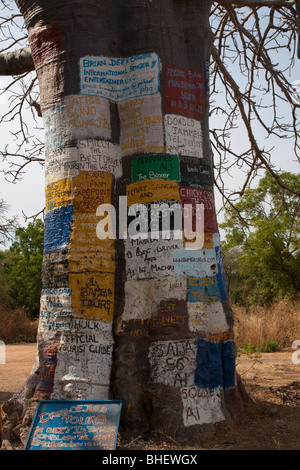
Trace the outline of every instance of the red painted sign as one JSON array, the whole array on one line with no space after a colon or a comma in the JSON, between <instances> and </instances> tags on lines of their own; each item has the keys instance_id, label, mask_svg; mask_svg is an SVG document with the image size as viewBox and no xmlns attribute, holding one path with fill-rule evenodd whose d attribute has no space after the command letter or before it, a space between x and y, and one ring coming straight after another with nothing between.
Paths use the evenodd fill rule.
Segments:
<instances>
[{"instance_id":1,"label":"red painted sign","mask_svg":"<svg viewBox=\"0 0 300 470\"><path fill-rule=\"evenodd\" d=\"M196 119L202 119L204 112L204 94L205 76L203 72L193 69L186 69L170 65L168 65L164 68L165 82L165 89L164 93L165 105L165 114L177 114Z\"/></svg>"},{"instance_id":2,"label":"red painted sign","mask_svg":"<svg viewBox=\"0 0 300 470\"><path fill-rule=\"evenodd\" d=\"M183 206L186 204L191 204L193 208L193 218L192 229L195 230L196 228L196 219L194 215L195 214L196 204L204 204L204 231L211 233L217 233L218 229L215 208L214 199L212 191L204 190L198 188L192 187L180 187L180 198Z\"/></svg>"}]
</instances>

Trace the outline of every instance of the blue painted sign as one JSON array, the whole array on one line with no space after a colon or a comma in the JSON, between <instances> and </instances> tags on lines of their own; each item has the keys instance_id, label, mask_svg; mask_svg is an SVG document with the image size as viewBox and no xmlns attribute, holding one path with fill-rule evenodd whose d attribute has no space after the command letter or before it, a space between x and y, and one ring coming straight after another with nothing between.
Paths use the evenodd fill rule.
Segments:
<instances>
[{"instance_id":1,"label":"blue painted sign","mask_svg":"<svg viewBox=\"0 0 300 470\"><path fill-rule=\"evenodd\" d=\"M187 282L187 294L188 302L198 302L202 303L206 305L210 305L220 301L221 300L217 278L216 276L207 276L205 277L188 277Z\"/></svg>"},{"instance_id":2,"label":"blue painted sign","mask_svg":"<svg viewBox=\"0 0 300 470\"><path fill-rule=\"evenodd\" d=\"M216 255L215 250L211 249L199 250L195 250L182 249L178 250L173 250L173 256L174 270L175 274L186 275L192 277L209 277L213 276L217 274L217 266Z\"/></svg>"},{"instance_id":3,"label":"blue painted sign","mask_svg":"<svg viewBox=\"0 0 300 470\"><path fill-rule=\"evenodd\" d=\"M109 401L96 401L92 400L88 401L47 400L39 402L36 412L24 450L115 450L116 446L119 424L122 403L119 400Z\"/></svg>"},{"instance_id":4,"label":"blue painted sign","mask_svg":"<svg viewBox=\"0 0 300 470\"><path fill-rule=\"evenodd\" d=\"M225 389L233 388L235 384L235 360L234 345L232 341L227 341L220 343L216 343L207 341L202 338L197 338L196 369L194 378L194 382L199 388L213 390L221 387Z\"/></svg>"},{"instance_id":5,"label":"blue painted sign","mask_svg":"<svg viewBox=\"0 0 300 470\"><path fill-rule=\"evenodd\" d=\"M218 268L218 274L217 274L220 291L221 298L223 299L227 299L228 297L228 287L226 279L223 261L222 249L221 246L216 246L215 248L217 264Z\"/></svg>"},{"instance_id":6,"label":"blue painted sign","mask_svg":"<svg viewBox=\"0 0 300 470\"><path fill-rule=\"evenodd\" d=\"M72 225L73 215L73 205L67 205L52 210L46 213L45 220L44 250L45 253L57 250L69 244L70 237Z\"/></svg>"}]
</instances>

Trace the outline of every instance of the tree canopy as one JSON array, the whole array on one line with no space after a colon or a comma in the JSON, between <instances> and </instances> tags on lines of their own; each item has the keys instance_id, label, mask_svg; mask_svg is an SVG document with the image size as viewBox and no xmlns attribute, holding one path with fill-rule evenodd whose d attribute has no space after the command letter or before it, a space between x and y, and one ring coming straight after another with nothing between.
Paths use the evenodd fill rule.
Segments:
<instances>
[{"instance_id":1,"label":"tree canopy","mask_svg":"<svg viewBox=\"0 0 300 470\"><path fill-rule=\"evenodd\" d=\"M5 286L2 301L12 308L25 307L32 318L36 318L39 312L40 298L42 285L41 276L43 254L44 236L44 226L42 220L38 219L34 222L30 222L26 227L18 227L15 233L15 240L7 251L0 252L0 274L1 284Z\"/></svg>"},{"instance_id":2,"label":"tree canopy","mask_svg":"<svg viewBox=\"0 0 300 470\"><path fill-rule=\"evenodd\" d=\"M227 241L224 245L225 261L228 271L228 278L235 281L231 289L235 301L244 302L267 304L286 296L293 298L299 296L300 286L300 250L299 227L300 201L296 195L279 187L268 172L260 181L256 188L248 188L233 208L227 208L225 215L225 221L221 226L225 231ZM285 185L296 191L300 190L300 176L285 172L279 176Z\"/></svg>"}]
</instances>

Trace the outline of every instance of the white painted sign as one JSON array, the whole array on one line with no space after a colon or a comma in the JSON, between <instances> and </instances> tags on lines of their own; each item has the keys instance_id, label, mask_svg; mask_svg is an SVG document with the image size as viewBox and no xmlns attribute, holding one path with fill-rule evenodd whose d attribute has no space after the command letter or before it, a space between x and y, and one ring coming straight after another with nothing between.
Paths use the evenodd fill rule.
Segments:
<instances>
[{"instance_id":1,"label":"white painted sign","mask_svg":"<svg viewBox=\"0 0 300 470\"><path fill-rule=\"evenodd\" d=\"M45 147L46 155L58 149L65 147L72 144L74 140L92 138L107 139L111 139L110 106L108 101L97 96L68 95L64 99L62 105L50 109L44 112L43 118L45 133Z\"/></svg>"},{"instance_id":2,"label":"white painted sign","mask_svg":"<svg viewBox=\"0 0 300 470\"><path fill-rule=\"evenodd\" d=\"M120 144L122 152L122 156L137 153L165 153L163 127L163 122L161 98L160 92L150 96L144 96L119 103L118 104L121 131L120 136Z\"/></svg>"},{"instance_id":3,"label":"white painted sign","mask_svg":"<svg viewBox=\"0 0 300 470\"><path fill-rule=\"evenodd\" d=\"M80 90L82 94L100 96L108 100L116 102L122 101L141 96L151 95L159 91L159 84L160 62L158 55L152 52L126 57L86 56L81 58L79 62L80 76Z\"/></svg>"},{"instance_id":4,"label":"white painted sign","mask_svg":"<svg viewBox=\"0 0 300 470\"><path fill-rule=\"evenodd\" d=\"M180 250L183 245L183 240L176 240L172 239L138 239L134 240L129 237L125 242L126 274L127 280L134 279L141 279L162 277L174 274L173 253L174 250Z\"/></svg>"},{"instance_id":5,"label":"white painted sign","mask_svg":"<svg viewBox=\"0 0 300 470\"><path fill-rule=\"evenodd\" d=\"M79 156L77 147L64 147L57 150L49 154L45 160L45 184L47 185L60 180L73 177L79 175Z\"/></svg>"},{"instance_id":6,"label":"white painted sign","mask_svg":"<svg viewBox=\"0 0 300 470\"><path fill-rule=\"evenodd\" d=\"M161 301L170 299L181 300L186 300L187 294L187 282L185 277L175 276L170 275L159 279L148 279L130 280L125 282L125 304L122 316L122 320L143 319L148 319L152 318L153 314L157 312L158 307Z\"/></svg>"},{"instance_id":7,"label":"white painted sign","mask_svg":"<svg viewBox=\"0 0 300 470\"><path fill-rule=\"evenodd\" d=\"M165 114L165 128L166 152L175 155L185 155L202 158L203 156L203 139L201 123L197 120L174 114Z\"/></svg>"},{"instance_id":8,"label":"white painted sign","mask_svg":"<svg viewBox=\"0 0 300 470\"><path fill-rule=\"evenodd\" d=\"M64 102L64 109L63 118L66 122L67 132L71 140L76 139L96 138L111 139L110 106L108 101L97 96L70 95L65 97Z\"/></svg>"},{"instance_id":9,"label":"white painted sign","mask_svg":"<svg viewBox=\"0 0 300 470\"><path fill-rule=\"evenodd\" d=\"M96 139L83 139L78 141L78 146L80 167L80 171L102 171L111 173L118 178L122 176L122 164L120 151L120 147L108 141Z\"/></svg>"},{"instance_id":10,"label":"white painted sign","mask_svg":"<svg viewBox=\"0 0 300 470\"><path fill-rule=\"evenodd\" d=\"M150 364L151 376L154 382L172 386L175 387L185 387L192 386L194 382L194 377L196 365L196 342L193 340L173 340L169 341L157 341L151 344L148 355Z\"/></svg>"},{"instance_id":11,"label":"white painted sign","mask_svg":"<svg viewBox=\"0 0 300 470\"><path fill-rule=\"evenodd\" d=\"M40 309L39 326L38 330L42 335L44 340L47 341L51 340L58 332L62 332L69 329L71 325L71 317L72 313L71 306L71 289L66 288L43 289L40 301Z\"/></svg>"},{"instance_id":12,"label":"white painted sign","mask_svg":"<svg viewBox=\"0 0 300 470\"><path fill-rule=\"evenodd\" d=\"M214 334L218 334L224 332L228 330L228 325L226 319L225 313L221 302L217 302L211 305L206 305L200 302L188 302L189 327L190 331L195 332L202 332Z\"/></svg>"},{"instance_id":13,"label":"white painted sign","mask_svg":"<svg viewBox=\"0 0 300 470\"><path fill-rule=\"evenodd\" d=\"M66 399L71 392L73 398L90 399L95 398L96 393L99 393L99 389L104 391L102 393L108 394L110 379L112 360L113 347L114 343L112 331L112 324L106 322L78 319L74 319L71 330L62 334L58 349L53 391L50 399ZM106 398L101 395L97 397Z\"/></svg>"},{"instance_id":14,"label":"white painted sign","mask_svg":"<svg viewBox=\"0 0 300 470\"><path fill-rule=\"evenodd\" d=\"M201 389L194 385L193 386L181 388L181 395L183 406L183 421L185 426L206 424L219 422L225 419L221 406L221 399L220 390L210 391L205 389Z\"/></svg>"},{"instance_id":15,"label":"white painted sign","mask_svg":"<svg viewBox=\"0 0 300 470\"><path fill-rule=\"evenodd\" d=\"M6 364L6 348L5 344L1 339L0 344L0 365Z\"/></svg>"}]
</instances>

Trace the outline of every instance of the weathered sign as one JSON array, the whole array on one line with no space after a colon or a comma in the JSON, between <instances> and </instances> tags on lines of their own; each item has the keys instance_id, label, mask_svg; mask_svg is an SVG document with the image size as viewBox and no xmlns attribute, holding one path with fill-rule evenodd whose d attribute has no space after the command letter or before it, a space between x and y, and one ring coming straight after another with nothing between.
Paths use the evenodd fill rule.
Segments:
<instances>
[{"instance_id":1,"label":"weathered sign","mask_svg":"<svg viewBox=\"0 0 300 470\"><path fill-rule=\"evenodd\" d=\"M179 161L178 156L168 155L149 155L145 156L140 156L133 159L132 164L132 178L133 182L149 179L158 179L179 181L180 177L179 165Z\"/></svg>"},{"instance_id":2,"label":"weathered sign","mask_svg":"<svg viewBox=\"0 0 300 470\"><path fill-rule=\"evenodd\" d=\"M80 85L82 94L99 96L115 102L156 93L159 89L160 60L156 53L147 53L128 57L124 57L86 56L80 59L79 67L80 69Z\"/></svg>"},{"instance_id":3,"label":"weathered sign","mask_svg":"<svg viewBox=\"0 0 300 470\"><path fill-rule=\"evenodd\" d=\"M117 400L111 401L87 401L47 400L39 402L27 441L24 450L114 450L116 446L122 402Z\"/></svg>"}]
</instances>

